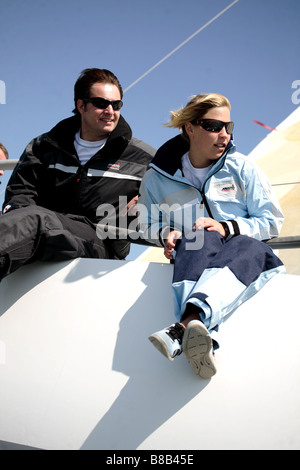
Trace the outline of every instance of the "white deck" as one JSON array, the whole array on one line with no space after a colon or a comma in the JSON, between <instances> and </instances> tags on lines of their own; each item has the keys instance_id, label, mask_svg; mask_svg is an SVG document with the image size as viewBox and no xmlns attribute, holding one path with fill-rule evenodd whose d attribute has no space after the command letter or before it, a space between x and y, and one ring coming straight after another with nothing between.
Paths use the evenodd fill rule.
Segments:
<instances>
[{"instance_id":1,"label":"white deck","mask_svg":"<svg viewBox=\"0 0 300 470\"><path fill-rule=\"evenodd\" d=\"M254 297L236 311L221 328L221 349L216 353L218 373L210 382L197 378L183 356L171 363L158 353L147 339L148 335L174 321L171 296L172 266L165 264L82 259L63 263L40 263L23 268L0 283L0 448L26 447L48 449L169 449L300 449L300 315L299 306L300 276L278 275Z\"/></svg>"}]
</instances>

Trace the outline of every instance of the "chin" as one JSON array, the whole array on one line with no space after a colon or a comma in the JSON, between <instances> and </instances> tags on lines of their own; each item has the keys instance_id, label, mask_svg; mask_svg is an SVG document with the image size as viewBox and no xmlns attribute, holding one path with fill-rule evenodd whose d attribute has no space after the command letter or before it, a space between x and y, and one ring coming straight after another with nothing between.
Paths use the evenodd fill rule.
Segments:
<instances>
[{"instance_id":1,"label":"chin","mask_svg":"<svg viewBox=\"0 0 300 470\"><path fill-rule=\"evenodd\" d=\"M116 126L114 125L108 125L110 126L105 126L101 128L101 131L104 133L110 133L114 130Z\"/></svg>"}]
</instances>

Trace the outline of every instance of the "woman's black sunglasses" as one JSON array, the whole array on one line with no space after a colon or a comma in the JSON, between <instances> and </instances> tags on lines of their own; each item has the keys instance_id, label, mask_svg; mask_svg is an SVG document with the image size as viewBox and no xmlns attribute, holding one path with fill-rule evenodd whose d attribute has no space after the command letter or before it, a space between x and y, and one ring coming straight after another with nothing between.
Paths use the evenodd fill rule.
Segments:
<instances>
[{"instance_id":1,"label":"woman's black sunglasses","mask_svg":"<svg viewBox=\"0 0 300 470\"><path fill-rule=\"evenodd\" d=\"M90 98L83 99L84 104L85 103L90 103L97 108L101 109L105 109L110 105L111 105L114 111L120 110L123 106L123 102L120 100L111 101L100 97L92 97Z\"/></svg>"},{"instance_id":2,"label":"woman's black sunglasses","mask_svg":"<svg viewBox=\"0 0 300 470\"><path fill-rule=\"evenodd\" d=\"M228 134L232 134L234 127L234 122L224 122L219 120L209 119L197 119L191 122L194 125L198 125L200 126L207 131L216 133L220 132L223 128L225 126L226 131Z\"/></svg>"}]
</instances>

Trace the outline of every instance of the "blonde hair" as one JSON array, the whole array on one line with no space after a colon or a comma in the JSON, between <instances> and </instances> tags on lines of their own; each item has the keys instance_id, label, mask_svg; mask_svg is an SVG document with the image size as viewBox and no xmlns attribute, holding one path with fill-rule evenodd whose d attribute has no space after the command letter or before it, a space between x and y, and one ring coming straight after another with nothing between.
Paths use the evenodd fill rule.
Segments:
<instances>
[{"instance_id":1,"label":"blonde hair","mask_svg":"<svg viewBox=\"0 0 300 470\"><path fill-rule=\"evenodd\" d=\"M216 107L227 107L230 111L231 107L229 100L224 96L220 94L212 93L210 94L202 94L194 95L189 101L185 107L174 111L170 112L171 117L169 122L163 125L172 128L177 128L181 130L184 138L189 141L188 135L185 130L185 124L186 124L195 120L203 117L209 109Z\"/></svg>"}]
</instances>

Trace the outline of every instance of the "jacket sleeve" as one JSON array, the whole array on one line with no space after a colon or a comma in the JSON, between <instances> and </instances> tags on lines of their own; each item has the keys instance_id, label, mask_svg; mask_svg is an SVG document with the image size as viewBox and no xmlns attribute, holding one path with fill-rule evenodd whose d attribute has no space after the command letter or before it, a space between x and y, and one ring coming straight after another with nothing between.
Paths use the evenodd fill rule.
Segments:
<instances>
[{"instance_id":1,"label":"jacket sleeve","mask_svg":"<svg viewBox=\"0 0 300 470\"><path fill-rule=\"evenodd\" d=\"M273 191L269 180L262 170L256 164L250 163L244 167L244 174L245 194L248 213L248 217L237 217L232 220L226 221L230 233L229 237L238 234L246 235L259 240L268 240L279 235L284 219L279 203Z\"/></svg>"},{"instance_id":2,"label":"jacket sleeve","mask_svg":"<svg viewBox=\"0 0 300 470\"><path fill-rule=\"evenodd\" d=\"M43 167L42 163L36 154L36 138L28 144L11 176L6 189L5 200L3 206L3 214L11 210L30 205L39 205L39 189L41 182L41 176L43 171Z\"/></svg>"},{"instance_id":3,"label":"jacket sleeve","mask_svg":"<svg viewBox=\"0 0 300 470\"><path fill-rule=\"evenodd\" d=\"M172 229L164 211L162 211L156 197L153 192L155 185L151 184L151 178L152 170L150 169L145 174L140 187L140 193L138 201L138 212L139 214L138 219L140 230L143 234L143 238L155 244L160 247L164 245L164 241Z\"/></svg>"}]
</instances>

